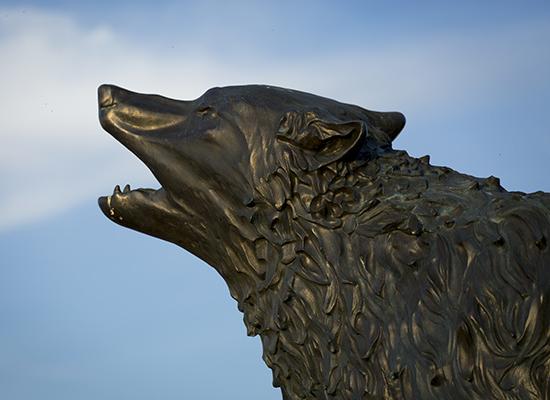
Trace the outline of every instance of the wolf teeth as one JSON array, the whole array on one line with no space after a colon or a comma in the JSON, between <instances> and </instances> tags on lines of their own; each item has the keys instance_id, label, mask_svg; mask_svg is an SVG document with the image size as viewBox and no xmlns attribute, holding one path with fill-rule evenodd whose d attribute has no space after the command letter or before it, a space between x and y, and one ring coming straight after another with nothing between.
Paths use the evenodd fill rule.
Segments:
<instances>
[{"instance_id":1,"label":"wolf teeth","mask_svg":"<svg viewBox=\"0 0 550 400\"><path fill-rule=\"evenodd\" d=\"M116 185L113 191L113 195L115 195L128 194L131 190L131 188L129 184L126 184L123 190L121 191L120 185Z\"/></svg>"}]
</instances>

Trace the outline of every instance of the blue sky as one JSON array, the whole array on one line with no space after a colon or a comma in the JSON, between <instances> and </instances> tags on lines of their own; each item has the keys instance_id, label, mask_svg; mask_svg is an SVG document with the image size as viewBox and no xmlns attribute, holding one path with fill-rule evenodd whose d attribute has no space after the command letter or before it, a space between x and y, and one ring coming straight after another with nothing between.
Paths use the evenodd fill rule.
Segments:
<instances>
[{"instance_id":1,"label":"blue sky","mask_svg":"<svg viewBox=\"0 0 550 400\"><path fill-rule=\"evenodd\" d=\"M133 90L186 99L195 98L210 87L234 84L264 83L308 91L372 109L404 111L408 125L394 145L418 157L430 153L433 163L478 176L497 175L508 190L549 191L550 128L547 121L550 93L550 6L544 1L380 2L92 2L47 1L26 3L4 1L0 3L0 111L0 398L17 399L279 399L279 392L271 387L270 371L262 364L259 338L248 338L240 315L224 284L212 269L180 248L114 225L97 210L96 197L110 193L115 184L151 187L159 186L143 165L101 129L97 120L96 89L100 83L114 83Z\"/></svg>"}]
</instances>

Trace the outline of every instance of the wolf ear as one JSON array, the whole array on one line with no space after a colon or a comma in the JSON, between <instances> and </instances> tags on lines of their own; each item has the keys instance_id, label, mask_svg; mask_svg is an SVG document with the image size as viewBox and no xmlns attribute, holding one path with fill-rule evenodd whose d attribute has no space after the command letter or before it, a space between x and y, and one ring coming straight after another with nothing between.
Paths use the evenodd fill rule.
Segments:
<instances>
[{"instance_id":1,"label":"wolf ear","mask_svg":"<svg viewBox=\"0 0 550 400\"><path fill-rule=\"evenodd\" d=\"M396 138L405 126L406 120L404 115L399 112L379 112L367 110L367 116L369 120L369 125L372 129L368 132L381 144L390 145Z\"/></svg>"},{"instance_id":2,"label":"wolf ear","mask_svg":"<svg viewBox=\"0 0 550 400\"><path fill-rule=\"evenodd\" d=\"M340 159L353 150L356 146L367 134L367 125L361 120L335 121L326 118L322 119L313 112L299 113L292 111L284 115L280 122L277 138L301 149L304 153L308 168L311 171L331 163Z\"/></svg>"}]
</instances>

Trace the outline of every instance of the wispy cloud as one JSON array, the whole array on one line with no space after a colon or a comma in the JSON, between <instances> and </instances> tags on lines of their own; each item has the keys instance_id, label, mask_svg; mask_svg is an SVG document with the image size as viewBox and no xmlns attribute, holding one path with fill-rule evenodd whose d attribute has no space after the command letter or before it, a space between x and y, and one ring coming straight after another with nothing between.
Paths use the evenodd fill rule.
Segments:
<instances>
[{"instance_id":1,"label":"wispy cloud","mask_svg":"<svg viewBox=\"0 0 550 400\"><path fill-rule=\"evenodd\" d=\"M430 112L447 112L455 107L472 107L478 102L522 90L527 91L541 85L550 86L547 70L550 60L548 45L550 30L548 23L505 27L486 36L445 34L434 37L414 37L389 45L380 43L351 48L343 47L305 58L280 56L263 52L260 58L250 53L219 58L207 48L190 50L182 54L140 46L110 26L83 27L68 15L51 13L38 9L0 9L0 83L1 87L0 152L0 231L56 213L82 201L92 201L115 183L136 182L147 185L155 185L149 173L106 134L102 134L97 119L95 91L99 84L109 82L144 92L155 92L177 98L195 98L211 86L250 83L267 83L305 90L375 109L398 109L421 116Z\"/></svg>"}]
</instances>

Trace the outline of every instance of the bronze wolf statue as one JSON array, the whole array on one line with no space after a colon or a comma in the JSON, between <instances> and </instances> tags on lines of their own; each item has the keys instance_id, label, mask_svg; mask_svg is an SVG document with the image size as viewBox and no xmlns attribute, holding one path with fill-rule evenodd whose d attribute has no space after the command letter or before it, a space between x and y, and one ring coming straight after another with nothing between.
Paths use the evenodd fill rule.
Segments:
<instances>
[{"instance_id":1,"label":"bronze wolf statue","mask_svg":"<svg viewBox=\"0 0 550 400\"><path fill-rule=\"evenodd\" d=\"M504 191L496 177L478 178L430 164L428 157L417 159L391 146L406 121L401 113L376 112L303 92L261 85L213 88L194 101L178 101L155 95L138 94L107 84L99 88L99 112L101 125L148 166L162 186L159 190L116 188L112 195L98 199L105 216L119 224L177 244L206 261L222 275L243 314L249 336L261 336L266 364L273 370L273 385L281 388L283 399L550 399L550 194Z\"/></svg>"}]
</instances>

